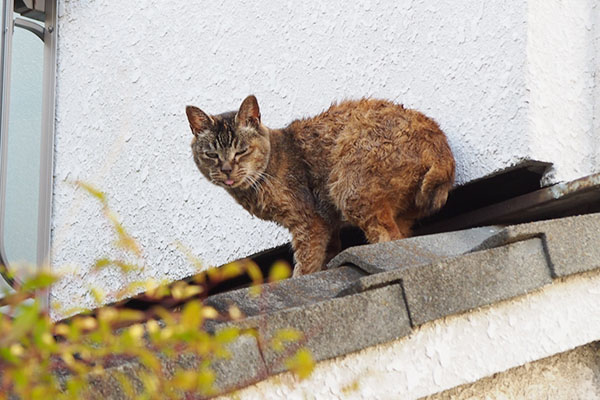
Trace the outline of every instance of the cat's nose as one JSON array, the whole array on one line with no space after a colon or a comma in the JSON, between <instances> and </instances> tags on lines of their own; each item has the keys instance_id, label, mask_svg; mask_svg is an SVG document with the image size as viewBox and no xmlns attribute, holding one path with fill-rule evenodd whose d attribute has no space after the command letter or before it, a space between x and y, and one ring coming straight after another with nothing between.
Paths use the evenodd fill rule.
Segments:
<instances>
[{"instance_id":1,"label":"cat's nose","mask_svg":"<svg viewBox=\"0 0 600 400\"><path fill-rule=\"evenodd\" d=\"M229 174L232 170L232 166L230 162L226 162L222 164L221 169L222 172L225 173Z\"/></svg>"}]
</instances>

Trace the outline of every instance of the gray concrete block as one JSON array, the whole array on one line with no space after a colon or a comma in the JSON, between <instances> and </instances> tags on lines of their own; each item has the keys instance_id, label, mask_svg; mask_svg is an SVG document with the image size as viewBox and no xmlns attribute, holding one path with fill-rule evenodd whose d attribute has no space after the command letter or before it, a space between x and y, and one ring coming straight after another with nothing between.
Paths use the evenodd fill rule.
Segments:
<instances>
[{"instance_id":1,"label":"gray concrete block","mask_svg":"<svg viewBox=\"0 0 600 400\"><path fill-rule=\"evenodd\" d=\"M552 268L553 276L561 277L600 268L600 214L589 214L585 215L510 226L483 242L477 249L491 248L531 237L540 237L544 242Z\"/></svg>"},{"instance_id":2,"label":"gray concrete block","mask_svg":"<svg viewBox=\"0 0 600 400\"><path fill-rule=\"evenodd\" d=\"M263 285L259 296L252 295L248 288L218 294L205 299L204 304L215 308L222 313L226 313L230 306L234 304L240 309L245 316L251 316L283 309L311 304L331 298L364 275L364 273L354 268L344 267L338 269L320 272Z\"/></svg>"},{"instance_id":3,"label":"gray concrete block","mask_svg":"<svg viewBox=\"0 0 600 400\"><path fill-rule=\"evenodd\" d=\"M143 385L139 377L139 373L142 368L138 363L130 362L117 367L107 368L104 374L94 374L89 377L89 384L87 398L111 400L127 400L131 399L122 386L118 376L122 376L130 382L137 394L141 393Z\"/></svg>"},{"instance_id":4,"label":"gray concrete block","mask_svg":"<svg viewBox=\"0 0 600 400\"><path fill-rule=\"evenodd\" d=\"M502 227L490 226L457 231L409 238L396 241L353 247L345 250L332 259L328 265L329 269L349 264L354 265L369 273L373 274L389 270L433 263L448 257L459 255L470 251L487 239L501 231Z\"/></svg>"},{"instance_id":5,"label":"gray concrete block","mask_svg":"<svg viewBox=\"0 0 600 400\"><path fill-rule=\"evenodd\" d=\"M220 393L228 392L248 385L266 378L268 375L267 369L260 352L256 338L253 335L243 334L228 346L232 358L226 359L216 359L211 363L211 367L216 375L215 388Z\"/></svg>"},{"instance_id":6,"label":"gray concrete block","mask_svg":"<svg viewBox=\"0 0 600 400\"><path fill-rule=\"evenodd\" d=\"M268 376L267 369L261 354L256 337L249 334L242 334L227 346L230 353L231 357L227 358L214 358L211 360L210 367L215 373L215 380L214 387L215 393L226 393L264 379ZM190 353L183 353L178 355L175 361L170 360L167 362L163 359L163 366L169 374L173 374L176 369L192 370L196 370L200 364L200 359L197 355ZM221 325L222 328L229 325Z\"/></svg>"},{"instance_id":7,"label":"gray concrete block","mask_svg":"<svg viewBox=\"0 0 600 400\"><path fill-rule=\"evenodd\" d=\"M210 367L215 373L214 394L223 394L259 381L268 377L267 369L260 352L256 338L248 334L242 334L227 346L231 354L231 358L216 358L211 361ZM90 375L89 379L90 385L90 393L96 398L112 399L119 400L129 398L124 391L116 375L121 375L130 382L138 393L142 393L143 385L139 375L144 371L144 365L134 360L130 360L105 369L105 373L101 375ZM161 354L157 353L162 365L163 370L167 376L172 376L177 369L190 370L196 370L200 364L200 357L191 353L181 353L174 359L168 358ZM194 398L205 398L200 393Z\"/></svg>"},{"instance_id":8,"label":"gray concrete block","mask_svg":"<svg viewBox=\"0 0 600 400\"><path fill-rule=\"evenodd\" d=\"M476 252L422 267L408 269L402 275L402 283L412 323L418 325L432 320L484 306L530 292L552 282L551 274L542 243L538 237L527 240L488 250Z\"/></svg>"},{"instance_id":9,"label":"gray concrete block","mask_svg":"<svg viewBox=\"0 0 600 400\"><path fill-rule=\"evenodd\" d=\"M270 374L278 373L285 370L285 360L296 352L297 348L304 347L310 350L315 360L320 361L353 352L371 346L390 341L409 334L411 329L400 285L392 285L363 293L325 301L302 307L298 307L248 319L242 322L244 327L253 325L258 331L264 359ZM272 340L279 330L289 328L303 332L304 338L298 342L290 345L282 352L275 351L272 347Z\"/></svg>"}]
</instances>

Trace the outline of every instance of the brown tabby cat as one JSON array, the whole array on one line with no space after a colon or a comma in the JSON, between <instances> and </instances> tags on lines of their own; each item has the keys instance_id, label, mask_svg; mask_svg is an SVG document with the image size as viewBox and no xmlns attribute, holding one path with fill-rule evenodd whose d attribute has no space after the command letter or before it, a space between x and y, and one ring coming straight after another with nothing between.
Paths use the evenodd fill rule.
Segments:
<instances>
[{"instance_id":1,"label":"brown tabby cat","mask_svg":"<svg viewBox=\"0 0 600 400\"><path fill-rule=\"evenodd\" d=\"M312 118L297 120L283 129L272 130L262 124L257 99L251 95L242 102L239 111L210 116L198 108L188 105L186 112L194 138L191 145L195 162L202 174L215 184L223 187L249 212L260 218L277 222L290 230L296 261L294 276L319 271L327 261L340 251L339 229L343 223L350 223L362 229L371 243L400 239L409 236L415 220L439 210L445 203L454 180L455 163L445 136L435 121L418 112L385 100L365 99L334 104L326 111Z\"/></svg>"}]
</instances>

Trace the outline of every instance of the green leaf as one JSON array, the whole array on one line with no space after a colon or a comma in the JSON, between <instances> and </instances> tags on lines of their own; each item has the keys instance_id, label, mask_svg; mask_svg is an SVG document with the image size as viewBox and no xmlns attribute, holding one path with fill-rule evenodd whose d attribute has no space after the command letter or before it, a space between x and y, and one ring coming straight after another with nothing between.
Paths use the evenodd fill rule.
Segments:
<instances>
[{"instance_id":1,"label":"green leaf","mask_svg":"<svg viewBox=\"0 0 600 400\"><path fill-rule=\"evenodd\" d=\"M46 400L48 397L48 390L46 389L50 389L45 385L43 384L39 384L33 388L31 395L32 400Z\"/></svg>"},{"instance_id":2,"label":"green leaf","mask_svg":"<svg viewBox=\"0 0 600 400\"><path fill-rule=\"evenodd\" d=\"M274 336L271 340L271 346L275 351L279 352L283 351L285 347L285 343L296 342L301 339L302 339L303 335L300 331L293 329L289 328L287 329L281 329L276 332Z\"/></svg>"},{"instance_id":3,"label":"green leaf","mask_svg":"<svg viewBox=\"0 0 600 400\"><path fill-rule=\"evenodd\" d=\"M117 320L120 322L135 322L140 321L144 319L145 315L142 311L140 311L129 309L121 309L117 311Z\"/></svg>"},{"instance_id":4,"label":"green leaf","mask_svg":"<svg viewBox=\"0 0 600 400\"><path fill-rule=\"evenodd\" d=\"M271 268L269 274L269 281L274 282L289 278L291 275L291 268L288 263L281 261L277 261Z\"/></svg>"},{"instance_id":5,"label":"green leaf","mask_svg":"<svg viewBox=\"0 0 600 400\"><path fill-rule=\"evenodd\" d=\"M93 264L94 269L101 269L108 266L112 265L112 261L110 259L106 258L100 258L95 261L94 266Z\"/></svg>"},{"instance_id":6,"label":"green leaf","mask_svg":"<svg viewBox=\"0 0 600 400\"><path fill-rule=\"evenodd\" d=\"M28 386L29 380L27 375L23 369L19 368L20 369L13 369L13 375L12 377L17 386L24 387Z\"/></svg>"},{"instance_id":7,"label":"green leaf","mask_svg":"<svg viewBox=\"0 0 600 400\"><path fill-rule=\"evenodd\" d=\"M124 372L116 371L111 375L116 378L121 385L122 388L127 398L135 398L135 390L133 385L130 379Z\"/></svg>"},{"instance_id":8,"label":"green leaf","mask_svg":"<svg viewBox=\"0 0 600 400\"><path fill-rule=\"evenodd\" d=\"M93 186L87 183L80 181L76 181L76 185L80 187L86 191L91 195L95 197L101 202L106 205L106 197L104 193Z\"/></svg>"},{"instance_id":9,"label":"green leaf","mask_svg":"<svg viewBox=\"0 0 600 400\"><path fill-rule=\"evenodd\" d=\"M234 263L229 263L220 268L221 278L224 280L230 279L238 276L242 274L242 269L239 262L232 262Z\"/></svg>"},{"instance_id":10,"label":"green leaf","mask_svg":"<svg viewBox=\"0 0 600 400\"><path fill-rule=\"evenodd\" d=\"M98 305L102 304L105 298L105 295L101 289L97 288L92 288L91 291L92 296L93 296L95 301Z\"/></svg>"},{"instance_id":11,"label":"green leaf","mask_svg":"<svg viewBox=\"0 0 600 400\"><path fill-rule=\"evenodd\" d=\"M36 323L39 317L40 313L39 303L36 301L30 304L23 304L19 307L17 312L18 314L14 321L12 329L10 333L10 338L18 340L29 332L30 332Z\"/></svg>"},{"instance_id":12,"label":"green leaf","mask_svg":"<svg viewBox=\"0 0 600 400\"><path fill-rule=\"evenodd\" d=\"M210 393L214 391L213 385L215 380L215 373L211 370L207 368L203 368L198 372L197 379L197 384L201 392L206 393Z\"/></svg>"},{"instance_id":13,"label":"green leaf","mask_svg":"<svg viewBox=\"0 0 600 400\"><path fill-rule=\"evenodd\" d=\"M49 287L53 283L57 280L57 277L49 272L41 271L33 277L27 280L23 284L20 290L26 292L30 291Z\"/></svg>"},{"instance_id":14,"label":"green leaf","mask_svg":"<svg viewBox=\"0 0 600 400\"><path fill-rule=\"evenodd\" d=\"M178 370L172 379L174 386L178 388L183 390L190 391L194 388L197 382L196 372L187 370Z\"/></svg>"},{"instance_id":15,"label":"green leaf","mask_svg":"<svg viewBox=\"0 0 600 400\"><path fill-rule=\"evenodd\" d=\"M353 381L346 385L341 388L342 393L347 396L360 391L360 385L359 378L357 378L353 380Z\"/></svg>"},{"instance_id":16,"label":"green leaf","mask_svg":"<svg viewBox=\"0 0 600 400\"><path fill-rule=\"evenodd\" d=\"M148 368L153 371L157 372L161 370L161 364L158 358L150 351L146 350L141 350L138 354L139 359L141 360L144 367Z\"/></svg>"},{"instance_id":17,"label":"green leaf","mask_svg":"<svg viewBox=\"0 0 600 400\"><path fill-rule=\"evenodd\" d=\"M261 295L263 289L261 285L257 284L252 284L254 285L250 287L248 292L251 297L257 297Z\"/></svg>"},{"instance_id":18,"label":"green leaf","mask_svg":"<svg viewBox=\"0 0 600 400\"><path fill-rule=\"evenodd\" d=\"M55 350L56 346L56 343L52 334L51 329L50 322L45 318L40 318L37 322L34 328L34 342L37 347L42 350L48 351Z\"/></svg>"},{"instance_id":19,"label":"green leaf","mask_svg":"<svg viewBox=\"0 0 600 400\"><path fill-rule=\"evenodd\" d=\"M202 309L202 305L200 301L194 300L186 303L183 309L181 316L181 322L184 327L189 330L198 330L202 322L202 315L201 311Z\"/></svg>"},{"instance_id":20,"label":"green leaf","mask_svg":"<svg viewBox=\"0 0 600 400\"><path fill-rule=\"evenodd\" d=\"M236 327L230 327L219 331L215 334L215 339L218 343L222 344L226 344L231 342L235 340L240 334L240 329Z\"/></svg>"},{"instance_id":21,"label":"green leaf","mask_svg":"<svg viewBox=\"0 0 600 400\"><path fill-rule=\"evenodd\" d=\"M138 270L140 269L139 266L138 266L134 264L128 263L121 261L115 261L114 264L121 269L122 272L126 273L132 271Z\"/></svg>"},{"instance_id":22,"label":"green leaf","mask_svg":"<svg viewBox=\"0 0 600 400\"><path fill-rule=\"evenodd\" d=\"M138 256L141 256L141 251L137 243L133 237L129 235L122 224L118 220L117 216L111 213L109 219L112 223L119 239L116 242L117 247L119 247L125 250L130 251Z\"/></svg>"},{"instance_id":23,"label":"green leaf","mask_svg":"<svg viewBox=\"0 0 600 400\"><path fill-rule=\"evenodd\" d=\"M143 383L144 388L143 395L138 397L139 400L148 399L156 399L157 397L156 395L159 389L159 379L155 373L149 372L141 373L140 372L139 377ZM164 398L163 395L159 397Z\"/></svg>"},{"instance_id":24,"label":"green leaf","mask_svg":"<svg viewBox=\"0 0 600 400\"><path fill-rule=\"evenodd\" d=\"M0 347L0 358L1 358L10 363L15 364L19 363L19 358L14 355L8 347Z\"/></svg>"},{"instance_id":25,"label":"green leaf","mask_svg":"<svg viewBox=\"0 0 600 400\"><path fill-rule=\"evenodd\" d=\"M300 379L304 379L308 377L312 373L315 364L314 360L310 351L304 348L300 348L294 356L286 360L285 364L288 369L296 374Z\"/></svg>"},{"instance_id":26,"label":"green leaf","mask_svg":"<svg viewBox=\"0 0 600 400\"><path fill-rule=\"evenodd\" d=\"M246 260L245 267L247 272L253 283L253 284L257 285L262 283L263 279L262 271L260 269L256 263L250 260Z\"/></svg>"},{"instance_id":27,"label":"green leaf","mask_svg":"<svg viewBox=\"0 0 600 400\"><path fill-rule=\"evenodd\" d=\"M67 386L67 398L72 399L76 399L81 398L80 396L85 386L85 382L81 379L68 379L66 384Z\"/></svg>"}]
</instances>

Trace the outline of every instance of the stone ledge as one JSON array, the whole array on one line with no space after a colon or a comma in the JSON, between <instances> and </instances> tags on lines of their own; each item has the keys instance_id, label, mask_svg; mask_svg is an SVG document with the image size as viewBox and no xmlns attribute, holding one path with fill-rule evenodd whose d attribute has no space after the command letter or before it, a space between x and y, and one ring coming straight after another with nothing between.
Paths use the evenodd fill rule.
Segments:
<instances>
[{"instance_id":1,"label":"stone ledge","mask_svg":"<svg viewBox=\"0 0 600 400\"><path fill-rule=\"evenodd\" d=\"M414 237L392 242L387 242L353 247L345 250L332 259L326 267L330 269L349 264L354 265L367 273L372 274L403 268L429 264L439 261L445 258L460 255L468 252L480 245L486 240L500 232L503 227L495 226L475 228L459 231Z\"/></svg>"},{"instance_id":2,"label":"stone ledge","mask_svg":"<svg viewBox=\"0 0 600 400\"><path fill-rule=\"evenodd\" d=\"M319 399L355 398L416 399L474 381L532 361L544 358L600 339L600 269L558 280L528 294L465 313L434 320L412 330L411 334L393 342L368 348L337 358L320 362L308 379L300 381L293 374L285 373L258 383L235 394L241 399L283 399L304 398L307 393ZM354 385L357 391L345 392L349 385Z\"/></svg>"},{"instance_id":3,"label":"stone ledge","mask_svg":"<svg viewBox=\"0 0 600 400\"><path fill-rule=\"evenodd\" d=\"M552 283L551 279L600 268L600 214L510 226L505 228L489 227L451 233L421 237L351 249L339 255L330 266L351 260L358 268L343 266L307 276L264 285L261 296L253 297L244 289L213 296L204 302L224 312L234 303L246 314L246 318L235 322L211 322L206 328L217 330L233 324L241 328L252 328L258 332L258 338L244 334L230 346L232 359L216 361L213 366L218 376L216 386L221 394L261 380L286 369L283 361L299 347L308 347L316 361L322 361L395 340L416 331L411 328L448 316L465 312L528 293ZM291 328L304 332L305 338L282 353L274 351L270 343L277 330ZM115 367L127 370L127 374L135 383L136 364ZM193 368L193 362L183 357L178 366ZM97 382L98 389L103 393L107 386ZM120 398L116 388L112 398ZM376 273L366 276L363 271Z\"/></svg>"},{"instance_id":4,"label":"stone ledge","mask_svg":"<svg viewBox=\"0 0 600 400\"><path fill-rule=\"evenodd\" d=\"M393 283L402 282L412 324L418 325L431 320L477 308L526 293L552 282L550 271L541 240L534 238L522 242L518 242L497 248L472 253L448 259L428 265L420 265L390 271L361 278L351 286L340 293L341 296L361 292Z\"/></svg>"},{"instance_id":5,"label":"stone ledge","mask_svg":"<svg viewBox=\"0 0 600 400\"><path fill-rule=\"evenodd\" d=\"M216 378L214 386L215 394L230 392L267 378L269 376L255 337L247 334L242 334L227 346L233 357L227 359L215 359L211 361L211 369L215 372ZM130 381L134 390L142 391L143 385L140 375L144 370L144 366L135 360L131 360L105 369L104 374L94 374L89 376L89 385L91 398L100 398L108 400L122 400L129 399L117 375L121 375ZM163 356L158 354L163 370L170 376L179 368L186 370L198 369L199 361L198 357L190 354L181 354L176 361L168 360ZM68 375L61 377L62 382L66 382ZM198 399L211 397L197 395Z\"/></svg>"},{"instance_id":6,"label":"stone ledge","mask_svg":"<svg viewBox=\"0 0 600 400\"><path fill-rule=\"evenodd\" d=\"M361 277L365 275L362 271L346 266L299 277L262 285L262 289L259 296L252 295L248 288L240 289L211 296L205 300L204 304L213 307L222 313L227 313L229 306L235 304L242 312L244 316L248 317L277 311L288 308L308 305L331 298Z\"/></svg>"},{"instance_id":7,"label":"stone ledge","mask_svg":"<svg viewBox=\"0 0 600 400\"><path fill-rule=\"evenodd\" d=\"M552 278L597 268L600 264L600 246L595 247L595 242L600 236L600 215L589 215L506 227L487 227L407 239L395 242L355 247L340 254L329 264L329 270L310 278L291 279L271 288L276 291L267 303L271 312L260 314L253 307L248 318L235 324L257 329L268 373L273 374L284 371L283 357L269 348L268 343L278 329L294 328L306 333L306 341L300 344L311 350L316 360L321 361L395 339L409 334L412 326L489 305L525 294L552 283ZM304 295L310 293L310 283L315 283L315 296L291 299L289 293ZM241 292L228 298L236 300L239 307L249 298ZM346 261L372 275L365 276L348 266L334 267ZM344 281L337 285L335 276L328 273L339 270ZM564 245L578 241L580 246Z\"/></svg>"},{"instance_id":8,"label":"stone ledge","mask_svg":"<svg viewBox=\"0 0 600 400\"><path fill-rule=\"evenodd\" d=\"M253 328L258 332L261 348L267 368L270 374L278 373L286 370L284 360L300 347L308 348L317 362L359 350L366 347L390 341L409 334L411 329L406 307L400 285L390 285L383 288L371 290L366 292L328 300L302 307L296 307L264 315L247 318L243 320L221 325L216 328L235 325L243 329ZM293 345L281 353L273 350L270 344L272 339L279 330L287 328L296 329L304 333L304 339Z\"/></svg>"},{"instance_id":9,"label":"stone ledge","mask_svg":"<svg viewBox=\"0 0 600 400\"><path fill-rule=\"evenodd\" d=\"M269 375L264 361L258 345L257 339L253 335L243 334L238 337L234 342L229 345L229 350L232 356L228 359L219 359L212 362L211 366L216 375L215 387L220 392L226 392L243 387L265 378Z\"/></svg>"},{"instance_id":10,"label":"stone ledge","mask_svg":"<svg viewBox=\"0 0 600 400\"><path fill-rule=\"evenodd\" d=\"M528 293L552 282L550 271L540 239L530 239L490 250L473 253L427 266L408 269L402 279L411 320L415 326L450 315L456 314Z\"/></svg>"},{"instance_id":11,"label":"stone ledge","mask_svg":"<svg viewBox=\"0 0 600 400\"><path fill-rule=\"evenodd\" d=\"M539 237L543 240L551 265L553 277L562 277L595 269L600 267L600 214L584 215L531 223L509 226L497 234L485 240L477 249L483 249L496 247L531 237Z\"/></svg>"}]
</instances>

